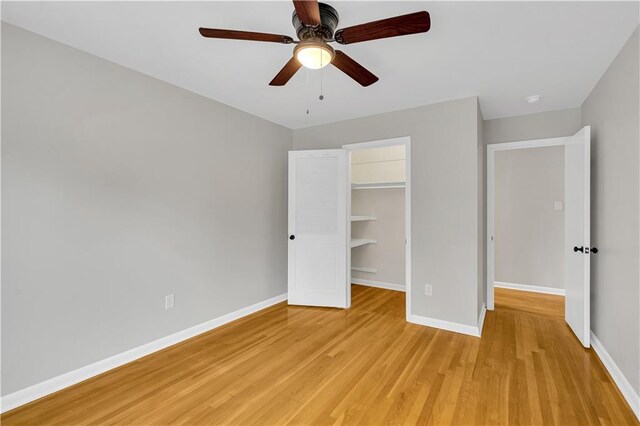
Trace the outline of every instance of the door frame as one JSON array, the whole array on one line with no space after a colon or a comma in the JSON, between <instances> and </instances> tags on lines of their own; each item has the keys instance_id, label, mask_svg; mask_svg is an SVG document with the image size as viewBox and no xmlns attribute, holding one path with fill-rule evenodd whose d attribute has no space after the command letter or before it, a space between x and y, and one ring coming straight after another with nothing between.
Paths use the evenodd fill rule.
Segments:
<instances>
[{"instance_id":1,"label":"door frame","mask_svg":"<svg viewBox=\"0 0 640 426\"><path fill-rule=\"evenodd\" d=\"M405 233L405 274L406 322L411 318L411 287L411 267L412 263L411 250L411 137L408 136L394 138L349 144L342 145L342 149L349 151L348 162L349 170L349 190L351 185L351 155L350 151L357 150L403 145L405 146ZM351 191L348 190L348 219L349 221L347 229L348 238L350 241L351 235L351 225L350 221L351 211ZM349 250L347 265L349 276L351 278L351 251ZM348 298L349 307L351 302L351 285L349 285Z\"/></svg>"},{"instance_id":2,"label":"door frame","mask_svg":"<svg viewBox=\"0 0 640 426\"><path fill-rule=\"evenodd\" d=\"M494 310L495 255L494 237L495 229L495 153L499 151L534 148L557 146L564 146L566 141L571 136L561 137L512 142L492 144L488 144L486 148L486 165L487 169L486 208L486 271L487 291L486 298L488 310Z\"/></svg>"}]
</instances>

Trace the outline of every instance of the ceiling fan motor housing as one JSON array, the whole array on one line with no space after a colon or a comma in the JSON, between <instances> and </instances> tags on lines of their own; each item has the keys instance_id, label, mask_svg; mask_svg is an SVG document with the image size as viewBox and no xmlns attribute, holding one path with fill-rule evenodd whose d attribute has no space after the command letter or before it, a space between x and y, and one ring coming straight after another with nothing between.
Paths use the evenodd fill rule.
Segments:
<instances>
[{"instance_id":1,"label":"ceiling fan motor housing","mask_svg":"<svg viewBox=\"0 0 640 426\"><path fill-rule=\"evenodd\" d=\"M303 41L309 39L314 39L331 40L338 25L339 21L339 16L337 11L332 7L324 3L318 3L320 12L321 23L319 27L305 26L299 18L295 10L293 13L292 18L293 25L296 30L299 40Z\"/></svg>"}]
</instances>

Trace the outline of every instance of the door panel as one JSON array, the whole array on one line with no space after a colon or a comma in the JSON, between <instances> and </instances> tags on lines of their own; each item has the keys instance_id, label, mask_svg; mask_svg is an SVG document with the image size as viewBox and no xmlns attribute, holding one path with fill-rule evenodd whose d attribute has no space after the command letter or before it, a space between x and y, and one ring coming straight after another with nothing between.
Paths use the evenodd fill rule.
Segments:
<instances>
[{"instance_id":1,"label":"door panel","mask_svg":"<svg viewBox=\"0 0 640 426\"><path fill-rule=\"evenodd\" d=\"M288 292L289 304L314 306L347 307L348 282L347 265L348 246L347 241L347 191L348 181L347 152L343 150L315 150L311 151L290 151L289 156L289 257Z\"/></svg>"},{"instance_id":2,"label":"door panel","mask_svg":"<svg viewBox=\"0 0 640 426\"><path fill-rule=\"evenodd\" d=\"M565 145L565 319L577 337L585 347L590 347L590 173L590 127L586 126L573 136L568 139Z\"/></svg>"}]
</instances>

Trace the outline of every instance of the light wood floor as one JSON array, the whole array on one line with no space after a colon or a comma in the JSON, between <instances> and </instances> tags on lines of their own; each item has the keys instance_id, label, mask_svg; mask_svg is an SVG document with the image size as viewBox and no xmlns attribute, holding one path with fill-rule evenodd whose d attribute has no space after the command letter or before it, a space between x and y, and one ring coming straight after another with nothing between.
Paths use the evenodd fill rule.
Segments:
<instances>
[{"instance_id":1,"label":"light wood floor","mask_svg":"<svg viewBox=\"0 0 640 426\"><path fill-rule=\"evenodd\" d=\"M353 306L350 310L292 307L281 304L89 380L2 415L2 424L58 424L65 425L88 424L227 424L232 425L328 424L512 425L637 424L633 414L592 350L583 349L563 321L563 297L496 289L496 310L487 313L482 339L410 324L404 321L404 293L353 286Z\"/></svg>"}]
</instances>

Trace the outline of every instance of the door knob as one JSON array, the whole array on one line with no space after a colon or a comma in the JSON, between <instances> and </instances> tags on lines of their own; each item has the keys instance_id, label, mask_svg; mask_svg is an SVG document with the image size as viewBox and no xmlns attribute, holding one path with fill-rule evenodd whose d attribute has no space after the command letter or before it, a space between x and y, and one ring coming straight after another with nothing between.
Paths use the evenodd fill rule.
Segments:
<instances>
[{"instance_id":1,"label":"door knob","mask_svg":"<svg viewBox=\"0 0 640 426\"><path fill-rule=\"evenodd\" d=\"M584 248L585 247L581 246L580 247L574 246L573 251L576 252L583 252L584 254Z\"/></svg>"},{"instance_id":2,"label":"door knob","mask_svg":"<svg viewBox=\"0 0 640 426\"><path fill-rule=\"evenodd\" d=\"M292 240L296 239L295 238L295 235L290 235L289 239Z\"/></svg>"},{"instance_id":3,"label":"door knob","mask_svg":"<svg viewBox=\"0 0 640 426\"><path fill-rule=\"evenodd\" d=\"M598 253L598 251L597 247L592 247L591 249L591 253L594 254Z\"/></svg>"}]
</instances>

